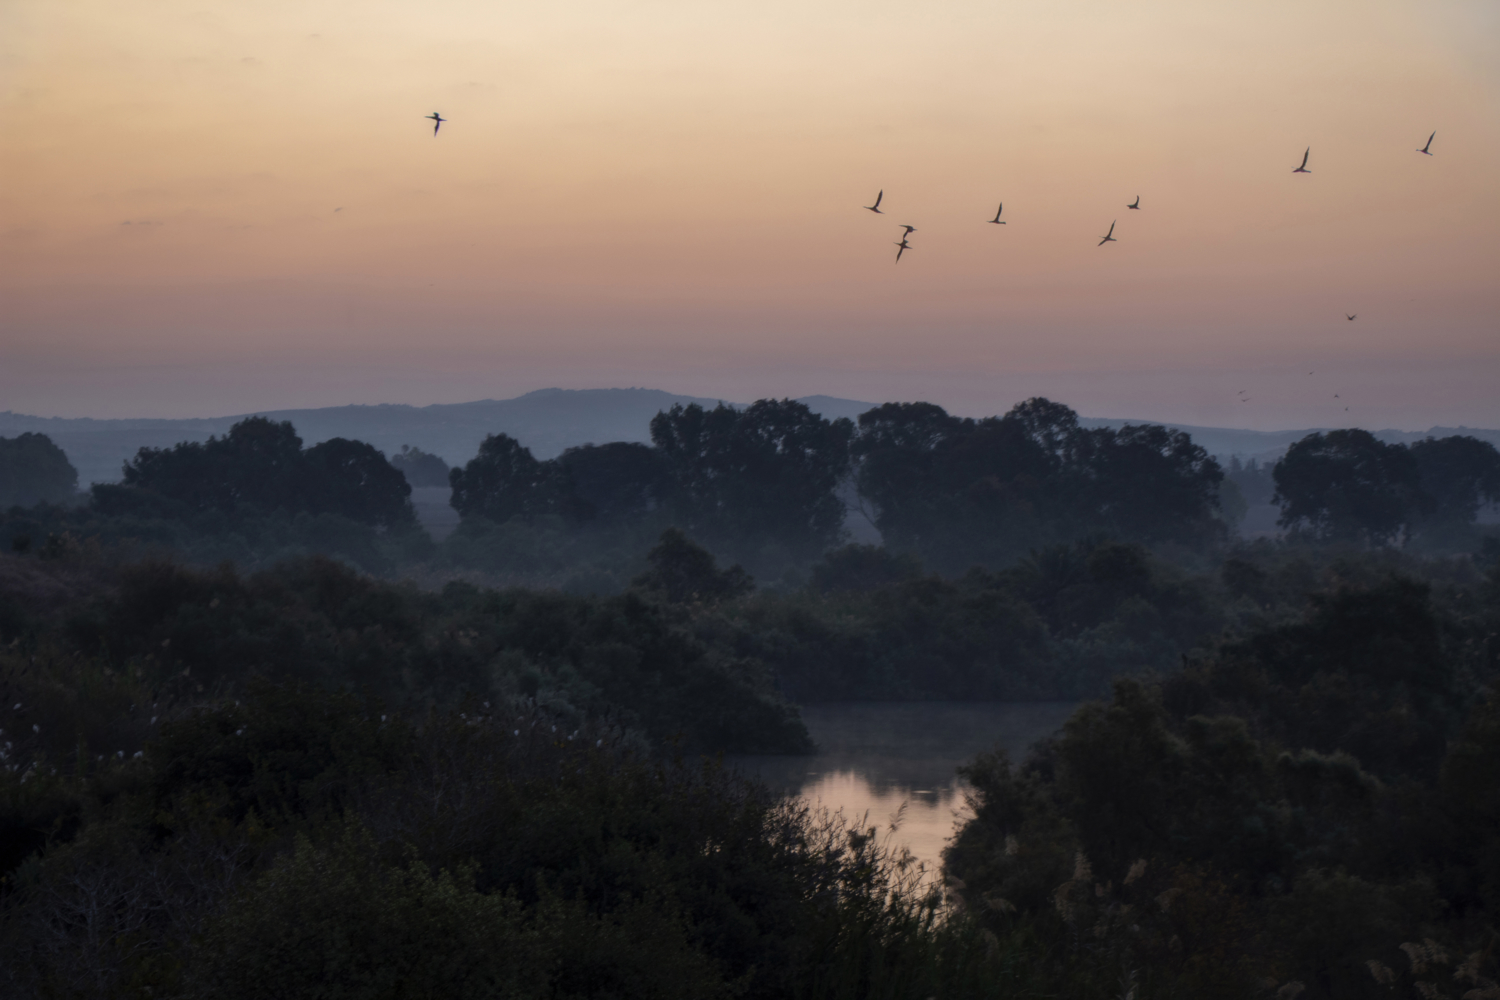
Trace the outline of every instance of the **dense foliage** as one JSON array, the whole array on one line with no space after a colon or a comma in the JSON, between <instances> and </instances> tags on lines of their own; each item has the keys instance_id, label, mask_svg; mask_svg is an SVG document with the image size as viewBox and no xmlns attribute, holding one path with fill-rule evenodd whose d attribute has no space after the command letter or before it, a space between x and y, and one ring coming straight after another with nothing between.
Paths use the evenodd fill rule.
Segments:
<instances>
[{"instance_id":1,"label":"dense foliage","mask_svg":"<svg viewBox=\"0 0 1500 1000\"><path fill-rule=\"evenodd\" d=\"M1311 435L1292 445L1273 471L1277 503L1283 508L1279 524L1317 542L1336 541L1380 546L1414 534L1439 543L1449 538L1464 540L1482 505L1500 502L1500 454L1493 445L1471 437L1428 438L1409 447L1381 442L1367 431L1352 429Z\"/></svg>"},{"instance_id":2,"label":"dense foliage","mask_svg":"<svg viewBox=\"0 0 1500 1000\"><path fill-rule=\"evenodd\" d=\"M1096 534L1143 542L1175 541L1201 545L1222 535L1223 527L1215 518L1221 472L1216 462L1184 434L1156 426L1127 426L1119 430L1080 428L1074 411L1044 399L1031 399L1017 406L1004 416L977 420L955 418L933 404L886 404L860 416L860 434L853 448L860 459L857 480L860 495L875 507L875 522L889 547L914 553L942 572L955 573L976 565L998 568L1042 544Z\"/></svg>"},{"instance_id":3,"label":"dense foliage","mask_svg":"<svg viewBox=\"0 0 1500 1000\"><path fill-rule=\"evenodd\" d=\"M23 433L14 438L0 437L0 510L16 506L28 507L41 503L72 503L78 487L78 475L64 452L45 435L37 433Z\"/></svg>"},{"instance_id":4,"label":"dense foliage","mask_svg":"<svg viewBox=\"0 0 1500 1000\"><path fill-rule=\"evenodd\" d=\"M1494 951L1500 939L1500 812L1496 812L1500 720L1500 561L1483 578L1462 571L1436 585L1382 573L1375 563L1345 563L1341 582L1312 595L1302 615L1278 622L1265 621L1167 676L1117 681L1112 699L1080 708L1059 735L1016 769L1000 753L983 756L967 768L976 818L959 833L945 859L974 917L1009 947L1046 941L1057 982L1109 990L1125 976L1139 996L1248 997L1264 982L1266 994L1311 998L1500 996ZM1274 575L1244 561L1224 568L1237 587L1272 598Z\"/></svg>"},{"instance_id":5,"label":"dense foliage","mask_svg":"<svg viewBox=\"0 0 1500 1000\"><path fill-rule=\"evenodd\" d=\"M205 442L185 442L168 449L142 448L135 459L124 466L123 486L94 486L95 503L106 514L154 508L165 513L234 512L245 507L256 511L338 515L358 523L389 528L413 524L409 484L378 450L365 443L336 437L304 450L291 424L254 416L235 424L223 438L211 437Z\"/></svg>"}]
</instances>

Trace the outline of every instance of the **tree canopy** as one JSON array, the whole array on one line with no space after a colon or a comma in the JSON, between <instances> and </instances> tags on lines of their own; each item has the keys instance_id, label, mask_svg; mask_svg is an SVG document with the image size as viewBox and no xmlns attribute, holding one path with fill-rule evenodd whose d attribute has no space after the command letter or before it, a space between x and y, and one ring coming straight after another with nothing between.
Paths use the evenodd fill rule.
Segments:
<instances>
[{"instance_id":1,"label":"tree canopy","mask_svg":"<svg viewBox=\"0 0 1500 1000\"><path fill-rule=\"evenodd\" d=\"M169 449L143 448L123 468L124 487L94 487L95 502L111 509L138 509L143 501L157 497L191 511L217 510L228 513L243 508L317 514L335 514L360 523L389 527L413 523L409 484L378 450L366 443L335 438L305 450L291 422L275 422L263 417L252 417L235 424L224 437L210 437L206 442L183 442Z\"/></svg>"},{"instance_id":2,"label":"tree canopy","mask_svg":"<svg viewBox=\"0 0 1500 1000\"><path fill-rule=\"evenodd\" d=\"M27 432L13 438L0 437L0 509L16 506L31 506L41 502L64 503L75 498L78 482L77 473L64 452L47 435Z\"/></svg>"},{"instance_id":3,"label":"tree canopy","mask_svg":"<svg viewBox=\"0 0 1500 1000\"><path fill-rule=\"evenodd\" d=\"M1320 541L1337 541L1376 545L1387 544L1407 532L1422 499L1420 467L1413 453L1401 445L1384 443L1365 430L1349 429L1312 434L1293 444L1272 471L1276 492L1273 500L1283 510L1277 524Z\"/></svg>"},{"instance_id":4,"label":"tree canopy","mask_svg":"<svg viewBox=\"0 0 1500 1000\"><path fill-rule=\"evenodd\" d=\"M845 507L835 491L850 469L849 445L855 428L849 419L827 420L797 401L764 399L741 411L722 404L709 411L695 404L659 413L651 422L652 439L669 464L675 509L683 527L720 545L749 553L774 545L797 558L812 558L841 539Z\"/></svg>"},{"instance_id":5,"label":"tree canopy","mask_svg":"<svg viewBox=\"0 0 1500 1000\"><path fill-rule=\"evenodd\" d=\"M888 546L919 554L928 564L953 573L974 564L998 566L1039 545L1097 534L1142 541L1203 541L1221 530L1214 519L1222 473L1216 462L1184 433L1153 425L1084 429L1068 407L1041 398L1024 401L1004 416L979 420L953 417L930 403L886 404L863 414L854 447L860 496L875 507L875 522Z\"/></svg>"}]
</instances>

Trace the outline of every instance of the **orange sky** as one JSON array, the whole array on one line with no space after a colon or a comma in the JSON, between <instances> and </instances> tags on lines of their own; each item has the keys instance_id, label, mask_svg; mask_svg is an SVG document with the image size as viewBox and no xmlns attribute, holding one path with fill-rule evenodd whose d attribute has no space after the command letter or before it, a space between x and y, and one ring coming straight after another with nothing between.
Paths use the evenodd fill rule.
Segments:
<instances>
[{"instance_id":1,"label":"orange sky","mask_svg":"<svg viewBox=\"0 0 1500 1000\"><path fill-rule=\"evenodd\" d=\"M443 402L512 395L536 388L641 385L736 399L821 392L869 400L929 398L964 413L1000 412L1024 395L1050 394L1087 413L1250 427L1500 425L1500 10L1494 3L890 2L608 0L532 2L290 0L8 0L0 10L0 409L61 416L198 415L353 402ZM893 264L899 222L917 226L910 254ZM437 109L450 120L436 139L422 116ZM883 187L885 216L860 210ZM1311 176L1289 173L1311 144ZM1003 198L1007 227L984 225ZM1095 246L1115 218L1119 243ZM1414 152L1436 128L1432 158Z\"/></svg>"}]
</instances>

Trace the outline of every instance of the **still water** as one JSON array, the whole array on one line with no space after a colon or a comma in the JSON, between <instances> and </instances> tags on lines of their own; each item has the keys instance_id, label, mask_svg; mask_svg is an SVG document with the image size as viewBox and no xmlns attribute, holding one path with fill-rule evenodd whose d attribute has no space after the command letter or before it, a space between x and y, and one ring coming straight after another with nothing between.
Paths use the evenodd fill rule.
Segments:
<instances>
[{"instance_id":1,"label":"still water","mask_svg":"<svg viewBox=\"0 0 1500 1000\"><path fill-rule=\"evenodd\" d=\"M840 810L851 823L868 814L868 824L885 829L904 803L907 807L894 837L931 868L939 864L941 851L965 811L964 786L955 769L981 752L1000 746L1018 763L1032 744L1056 732L1078 704L1073 702L1014 703L930 702L910 703L821 703L801 707L802 717L820 752L813 756L739 756L725 762L767 782L774 789L833 810Z\"/></svg>"}]
</instances>

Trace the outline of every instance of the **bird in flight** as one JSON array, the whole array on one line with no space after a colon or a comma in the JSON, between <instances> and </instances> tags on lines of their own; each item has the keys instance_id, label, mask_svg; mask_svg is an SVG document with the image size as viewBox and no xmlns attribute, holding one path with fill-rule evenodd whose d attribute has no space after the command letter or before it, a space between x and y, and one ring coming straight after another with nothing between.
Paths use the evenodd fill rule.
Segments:
<instances>
[{"instance_id":1,"label":"bird in flight","mask_svg":"<svg viewBox=\"0 0 1500 1000\"><path fill-rule=\"evenodd\" d=\"M1294 169L1293 173L1310 173L1310 171L1305 168L1310 154L1310 147L1308 147L1304 154L1303 160L1300 166Z\"/></svg>"},{"instance_id":2,"label":"bird in flight","mask_svg":"<svg viewBox=\"0 0 1500 1000\"><path fill-rule=\"evenodd\" d=\"M1001 220L1000 216L1003 210L1003 202L999 204L995 218L988 221L993 224L1006 224L1006 222Z\"/></svg>"},{"instance_id":3,"label":"bird in flight","mask_svg":"<svg viewBox=\"0 0 1500 1000\"><path fill-rule=\"evenodd\" d=\"M1430 146L1435 136L1435 130L1429 137L1426 144L1421 149L1417 150L1420 153L1431 156L1433 155L1430 151Z\"/></svg>"},{"instance_id":4,"label":"bird in flight","mask_svg":"<svg viewBox=\"0 0 1500 1000\"><path fill-rule=\"evenodd\" d=\"M903 242L905 241L907 236L916 231L916 227L902 224L901 228L905 231L902 238Z\"/></svg>"},{"instance_id":5,"label":"bird in flight","mask_svg":"<svg viewBox=\"0 0 1500 1000\"><path fill-rule=\"evenodd\" d=\"M883 189L881 189L877 196L873 205L863 207L877 214L883 214L880 209L879 206L883 197Z\"/></svg>"},{"instance_id":6,"label":"bird in flight","mask_svg":"<svg viewBox=\"0 0 1500 1000\"><path fill-rule=\"evenodd\" d=\"M1138 210L1140 207L1139 203L1140 199L1138 194L1134 202L1125 206L1130 209Z\"/></svg>"},{"instance_id":7,"label":"bird in flight","mask_svg":"<svg viewBox=\"0 0 1500 1000\"><path fill-rule=\"evenodd\" d=\"M434 121L434 136L437 135L442 123L447 120L441 117L439 113L435 112L432 114L424 117Z\"/></svg>"},{"instance_id":8,"label":"bird in flight","mask_svg":"<svg viewBox=\"0 0 1500 1000\"><path fill-rule=\"evenodd\" d=\"M905 249L909 249L911 248L907 240L903 238L898 244L894 244L898 246L898 251L896 259L898 263Z\"/></svg>"},{"instance_id":9,"label":"bird in flight","mask_svg":"<svg viewBox=\"0 0 1500 1000\"><path fill-rule=\"evenodd\" d=\"M1352 321L1356 319L1357 314L1346 314L1346 318L1348 321Z\"/></svg>"},{"instance_id":10,"label":"bird in flight","mask_svg":"<svg viewBox=\"0 0 1500 1000\"><path fill-rule=\"evenodd\" d=\"M1108 233L1100 242L1098 246L1103 246L1106 242L1117 241L1112 235L1116 223L1112 221L1110 229Z\"/></svg>"}]
</instances>

